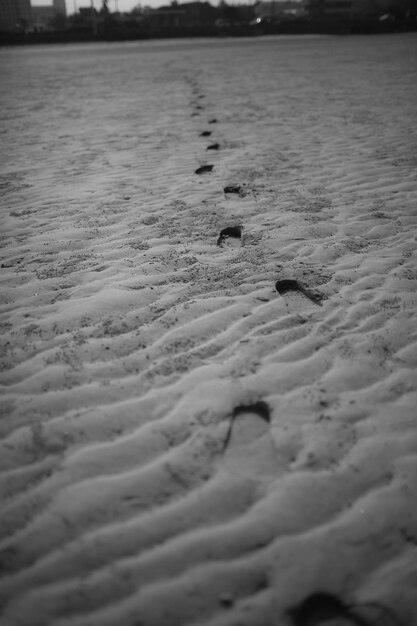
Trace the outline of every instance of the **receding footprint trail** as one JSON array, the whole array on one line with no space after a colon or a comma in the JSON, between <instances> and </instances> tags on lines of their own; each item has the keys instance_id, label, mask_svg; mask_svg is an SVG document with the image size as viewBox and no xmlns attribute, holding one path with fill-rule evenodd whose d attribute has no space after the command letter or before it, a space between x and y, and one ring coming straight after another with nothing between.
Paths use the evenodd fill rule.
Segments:
<instances>
[{"instance_id":1,"label":"receding footprint trail","mask_svg":"<svg viewBox=\"0 0 417 626\"><path fill-rule=\"evenodd\" d=\"M225 439L222 459L220 464L223 469L234 474L238 474L242 477L257 479L267 478L272 479L276 477L280 467L275 446L271 434L271 422L269 406L261 400L253 404L239 406L234 409Z\"/></svg>"}]
</instances>

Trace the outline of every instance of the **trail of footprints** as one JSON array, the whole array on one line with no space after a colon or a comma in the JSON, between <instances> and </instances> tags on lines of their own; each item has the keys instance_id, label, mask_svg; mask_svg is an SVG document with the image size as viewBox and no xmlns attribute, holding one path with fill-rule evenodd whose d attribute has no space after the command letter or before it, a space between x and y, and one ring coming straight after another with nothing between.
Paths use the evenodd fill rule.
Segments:
<instances>
[{"instance_id":1,"label":"trail of footprints","mask_svg":"<svg viewBox=\"0 0 417 626\"><path fill-rule=\"evenodd\" d=\"M278 454L272 437L270 407L262 400L236 405L229 414L227 427L220 442L201 439L195 443L189 433L180 433L181 442L171 450L162 437L151 445L165 457L164 470L156 483L164 482L173 489L158 494L157 525L149 507L156 497L151 488L153 477L161 470L150 463L143 480L142 518L129 524L123 517L113 526L104 524L102 530L85 534L81 543L66 544L65 551L54 550L37 565L36 560L42 556L42 547L37 554L30 532L22 531L22 545L27 548L27 556L4 551L0 557L2 569L13 571L13 559L16 565L16 577L9 584L0 584L0 601L6 601L9 590L14 592L31 580L36 584L52 585L51 571L59 571L61 577L51 593L35 593L31 599L35 625L37 607L50 604L51 614L60 616L66 624L65 616L68 609L78 613L100 609L113 599L121 601L143 581L145 586L167 575L164 571L169 564L169 575L181 575L186 567L178 558L177 546L171 546L171 541L182 534L186 535L182 540L190 566L198 564L202 557L222 560L238 556L240 548L239 540L227 542L224 538L228 532L234 536L234 527L228 531L226 520L238 517L241 512L246 512L256 497L254 493L259 485L267 485L275 479L280 469ZM399 626L400 622L388 608L378 606L352 605L320 588L295 606L289 606L284 619L294 626L324 626L329 623L347 626ZM275 290L290 310L297 311L298 306L322 306L327 296L290 276L276 277ZM245 245L245 233L242 224L231 224L219 231L217 242L219 249L239 248ZM197 475L203 454L224 476L224 491L211 483L211 477ZM119 505L129 513L130 491L137 491L138 484L133 472L126 493L121 493ZM222 188L225 196L245 197L245 185L230 184ZM64 538L66 530L64 521L57 518L48 525L56 533L54 540L59 548L61 526ZM204 96L194 84L195 100L193 118L206 109L202 103ZM116 566L122 572L116 589L112 571L106 569L113 557L121 559ZM195 169L195 174L203 177L215 171L215 164L204 164ZM85 502L74 519L82 522L85 512L93 517L94 513ZM249 593L263 592L262 581L247 582ZM81 562L86 578L82 594L76 577ZM81 484L72 493L70 488L63 496L88 497ZM122 489L113 476L110 491L116 500ZM183 498L175 514L171 507L171 495ZM213 544L213 537L206 521L221 529ZM110 546L107 557L100 554L100 541ZM219 604L230 609L233 599L224 596ZM213 142L205 150L221 151L221 143ZM212 139L212 131L204 130L199 136ZM254 540L267 545L268 537L259 536ZM99 479L96 487L105 489L105 481ZM192 457L201 455L197 464L193 464ZM207 123L214 125L219 121L212 117ZM185 449L186 464L179 458ZM138 552L131 556L132 542ZM196 475L190 476L188 462ZM91 623L80 618L76 624ZM45 544L52 541L52 536L44 539ZM148 555L154 549L160 556ZM248 552L258 547L247 545ZM136 623L152 624L158 621ZM60 584L66 589L62 594ZM51 478L52 490L55 478Z\"/></svg>"},{"instance_id":2,"label":"trail of footprints","mask_svg":"<svg viewBox=\"0 0 417 626\"><path fill-rule=\"evenodd\" d=\"M277 455L270 431L270 413L268 405L261 400L251 405L236 406L232 413L228 430L224 442L222 467L232 474L262 479L276 476L278 468ZM319 591L305 598L299 605L288 609L287 616L293 626L323 626L329 624L352 626L403 626L392 610L378 604L368 605L348 605L336 596L330 593ZM309 301L314 305L321 306L327 298L326 294L316 289L312 289L294 278L279 278L275 284L275 291L286 300L286 306L291 308L297 302L302 305ZM231 225L220 230L217 242L218 247L239 247L243 245L243 229L241 225ZM246 194L244 187L238 184L230 184L222 188L226 197L233 194L243 198ZM194 173L201 174L211 173L214 169L214 164L206 164L198 168ZM220 144L216 142L206 147L206 150L220 150ZM211 137L213 132L206 130L200 133L201 137ZM218 120L212 117L208 124L215 124Z\"/></svg>"},{"instance_id":3,"label":"trail of footprints","mask_svg":"<svg viewBox=\"0 0 417 626\"><path fill-rule=\"evenodd\" d=\"M299 296L310 301L318 306L322 306L322 301L328 298L325 294L317 290L310 289L295 279L288 278L277 280L275 288L278 294L291 300L295 296ZM243 238L242 227L237 225L231 225L221 230L217 240L217 245L221 247L227 246L240 247L243 243ZM243 198L246 195L243 186L236 184L230 184L222 188L226 197L233 194ZM214 164L205 164L200 166L195 170L195 174L200 175L211 173L214 169ZM220 144L216 142L206 147L206 150L220 150ZM200 133L200 137L209 137L213 134L207 130ZM194 104L195 111L199 111L205 108L199 104ZM211 118L208 123L213 124L218 122L217 118ZM196 97L200 100L205 96L199 92ZM196 91L196 84L194 88Z\"/></svg>"}]
</instances>

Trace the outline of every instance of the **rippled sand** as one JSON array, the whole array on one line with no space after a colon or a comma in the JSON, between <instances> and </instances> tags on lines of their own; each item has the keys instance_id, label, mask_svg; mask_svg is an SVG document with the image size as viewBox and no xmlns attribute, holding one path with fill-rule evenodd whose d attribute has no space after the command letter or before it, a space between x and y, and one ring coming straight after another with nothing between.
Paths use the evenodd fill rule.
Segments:
<instances>
[{"instance_id":1,"label":"rippled sand","mask_svg":"<svg viewBox=\"0 0 417 626\"><path fill-rule=\"evenodd\" d=\"M416 293L417 35L366 37L303 37L1 49L2 230L1 273L2 353L0 600L4 626L317 626L322 624L388 626L417 624L417 558Z\"/></svg>"}]
</instances>

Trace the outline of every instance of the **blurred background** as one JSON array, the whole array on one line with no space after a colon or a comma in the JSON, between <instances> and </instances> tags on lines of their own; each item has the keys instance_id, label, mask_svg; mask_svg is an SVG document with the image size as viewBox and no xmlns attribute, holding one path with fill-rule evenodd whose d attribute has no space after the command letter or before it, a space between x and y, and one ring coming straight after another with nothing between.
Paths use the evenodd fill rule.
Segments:
<instances>
[{"instance_id":1,"label":"blurred background","mask_svg":"<svg viewBox=\"0 0 417 626\"><path fill-rule=\"evenodd\" d=\"M168 4L163 4L163 0L144 0L145 4L138 4L136 0L0 0L0 43L25 43L91 40L130 40L160 37L183 37L196 36L331 33L353 34L357 33L398 32L417 30L417 0L270 0L253 2L224 0L212 3L207 1L179 2L175 0Z\"/></svg>"}]
</instances>

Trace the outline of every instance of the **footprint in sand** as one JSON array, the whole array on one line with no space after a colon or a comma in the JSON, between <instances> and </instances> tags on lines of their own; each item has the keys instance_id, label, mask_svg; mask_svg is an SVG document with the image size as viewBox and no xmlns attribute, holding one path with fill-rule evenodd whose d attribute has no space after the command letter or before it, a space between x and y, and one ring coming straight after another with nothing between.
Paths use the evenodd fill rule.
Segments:
<instances>
[{"instance_id":1,"label":"footprint in sand","mask_svg":"<svg viewBox=\"0 0 417 626\"><path fill-rule=\"evenodd\" d=\"M322 306L322 300L327 299L326 295L320 292L311 290L305 287L298 281L294 279L281 279L276 282L275 287L277 292L282 296L295 296L294 300L307 298L317 305Z\"/></svg>"},{"instance_id":2,"label":"footprint in sand","mask_svg":"<svg viewBox=\"0 0 417 626\"><path fill-rule=\"evenodd\" d=\"M217 240L217 245L221 247L225 245L236 247L241 245L242 233L242 229L238 226L234 226L232 227L227 227L221 230L219 236Z\"/></svg>"},{"instance_id":3,"label":"footprint in sand","mask_svg":"<svg viewBox=\"0 0 417 626\"><path fill-rule=\"evenodd\" d=\"M224 188L224 193L227 194L236 194L240 195L242 191L242 187L239 185L229 185L225 187Z\"/></svg>"},{"instance_id":4,"label":"footprint in sand","mask_svg":"<svg viewBox=\"0 0 417 626\"><path fill-rule=\"evenodd\" d=\"M202 174L208 173L212 171L214 167L214 165L205 165L201 166L195 170L195 174L201 175Z\"/></svg>"},{"instance_id":5,"label":"footprint in sand","mask_svg":"<svg viewBox=\"0 0 417 626\"><path fill-rule=\"evenodd\" d=\"M277 453L271 434L270 425L270 412L267 403L260 401L254 404L238 406L234 409L228 431L225 439L223 451L222 467L229 472L252 478L271 478L277 475L279 468Z\"/></svg>"},{"instance_id":6,"label":"footprint in sand","mask_svg":"<svg viewBox=\"0 0 417 626\"><path fill-rule=\"evenodd\" d=\"M298 606L287 611L293 626L402 626L398 619L389 610L378 604L360 605L356 607L352 607L345 604L334 595L327 593L317 593L308 597Z\"/></svg>"},{"instance_id":7,"label":"footprint in sand","mask_svg":"<svg viewBox=\"0 0 417 626\"><path fill-rule=\"evenodd\" d=\"M211 118L213 119L210 119L208 123L210 124L214 124L217 123L218 120L215 118Z\"/></svg>"},{"instance_id":8,"label":"footprint in sand","mask_svg":"<svg viewBox=\"0 0 417 626\"><path fill-rule=\"evenodd\" d=\"M199 135L202 137L207 137L211 136L212 132L210 131L204 131Z\"/></svg>"},{"instance_id":9,"label":"footprint in sand","mask_svg":"<svg viewBox=\"0 0 417 626\"><path fill-rule=\"evenodd\" d=\"M208 146L207 146L206 150L219 150L220 146L219 143L214 143Z\"/></svg>"}]
</instances>

